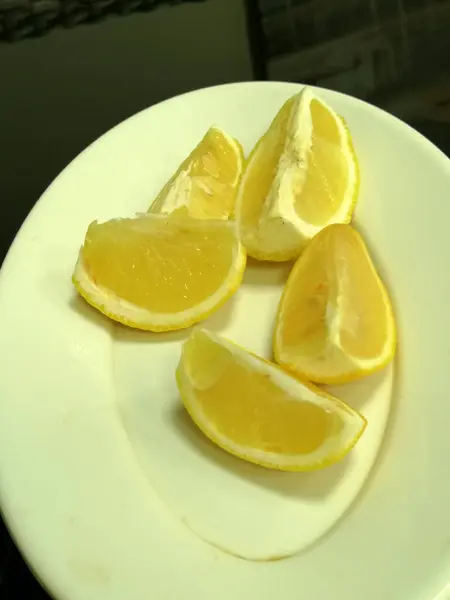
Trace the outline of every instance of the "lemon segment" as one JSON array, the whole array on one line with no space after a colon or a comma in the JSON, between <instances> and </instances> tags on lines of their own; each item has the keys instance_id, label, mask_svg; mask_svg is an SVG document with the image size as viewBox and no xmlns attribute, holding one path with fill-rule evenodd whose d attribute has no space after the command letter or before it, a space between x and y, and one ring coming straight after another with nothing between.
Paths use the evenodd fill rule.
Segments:
<instances>
[{"instance_id":1,"label":"lemon segment","mask_svg":"<svg viewBox=\"0 0 450 600\"><path fill-rule=\"evenodd\" d=\"M269 468L287 471L305 471L319 469L337 461L347 454L361 436L366 424L364 417L340 401L311 384L299 380L284 371L278 366L252 354L220 336L197 328L184 345L180 362L176 374L178 387L184 404L193 420L206 436L223 449L240 458Z\"/></svg>"},{"instance_id":2,"label":"lemon segment","mask_svg":"<svg viewBox=\"0 0 450 600\"><path fill-rule=\"evenodd\" d=\"M73 274L73 282L79 292L88 302L110 318L132 327L154 331L168 331L187 327L207 317L224 303L238 288L242 280L246 262L246 253L239 240L235 225L232 221L212 220L198 220L175 213L171 215L145 215L131 219L118 219L99 224L95 222L90 225Z\"/></svg>"},{"instance_id":3,"label":"lemon segment","mask_svg":"<svg viewBox=\"0 0 450 600\"><path fill-rule=\"evenodd\" d=\"M384 367L394 357L396 342L396 328L392 306L387 292L374 266L364 242L358 232L349 225L336 224L323 229L312 241L297 261L289 277L279 306L274 337L274 352L277 362L297 374L317 383L342 383L363 377Z\"/></svg>"},{"instance_id":4,"label":"lemon segment","mask_svg":"<svg viewBox=\"0 0 450 600\"><path fill-rule=\"evenodd\" d=\"M267 131L257 143L249 158L238 192L236 212L242 239L250 255L257 259L279 261L297 258L307 242L324 227L332 223L346 223L350 222L359 191L359 168L350 133L343 119L307 87L287 101L282 107Z\"/></svg>"},{"instance_id":5,"label":"lemon segment","mask_svg":"<svg viewBox=\"0 0 450 600\"><path fill-rule=\"evenodd\" d=\"M169 214L178 209L187 208L190 217L202 219L229 219L234 213L236 192L243 168L243 151L238 141L230 137L220 127L211 127L189 156L184 160L175 173L162 189L150 207L149 212L155 214Z\"/></svg>"}]
</instances>

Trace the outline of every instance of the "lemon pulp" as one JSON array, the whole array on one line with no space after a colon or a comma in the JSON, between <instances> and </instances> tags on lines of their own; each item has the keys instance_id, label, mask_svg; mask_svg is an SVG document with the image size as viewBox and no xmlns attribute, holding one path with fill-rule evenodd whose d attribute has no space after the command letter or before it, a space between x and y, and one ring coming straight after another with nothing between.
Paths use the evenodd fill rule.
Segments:
<instances>
[{"instance_id":1,"label":"lemon pulp","mask_svg":"<svg viewBox=\"0 0 450 600\"><path fill-rule=\"evenodd\" d=\"M361 236L350 225L334 224L324 229L314 238L296 263L287 282L279 308L273 348L278 362L312 381L323 383L343 382L363 376L386 365L394 356L396 335L394 316L387 292L375 269Z\"/></svg>"},{"instance_id":2,"label":"lemon pulp","mask_svg":"<svg viewBox=\"0 0 450 600\"><path fill-rule=\"evenodd\" d=\"M200 303L212 295L221 285L233 262L233 252L236 246L233 229L225 226L204 228L189 218L185 227L180 219L174 226L174 220L145 218L117 220L101 224L93 223L89 226L82 252L82 257L86 270L91 274L97 286L112 290L117 297L155 313L178 313Z\"/></svg>"},{"instance_id":3,"label":"lemon pulp","mask_svg":"<svg viewBox=\"0 0 450 600\"><path fill-rule=\"evenodd\" d=\"M227 219L233 214L236 194L236 188L242 172L243 152L239 143L231 138L223 131L217 127L211 127L203 138L162 189L150 207L149 212L154 213L169 213L182 206L186 206L190 217L204 219Z\"/></svg>"},{"instance_id":4,"label":"lemon pulp","mask_svg":"<svg viewBox=\"0 0 450 600\"><path fill-rule=\"evenodd\" d=\"M251 196L251 202L244 197L240 207L240 219L242 229L257 230L262 209L275 177L280 158L283 152L291 111L294 104L295 97L291 97L282 107L275 117L268 130L257 143L248 160L248 165L253 165L246 170L245 195ZM253 156L257 156L257 160L252 161Z\"/></svg>"},{"instance_id":5,"label":"lemon pulp","mask_svg":"<svg viewBox=\"0 0 450 600\"><path fill-rule=\"evenodd\" d=\"M324 105L316 99L312 99L310 106L312 125L312 141L309 153L308 166L304 186L301 191L296 193L295 210L301 219L314 225L320 226L329 221L339 208L348 186L348 160L342 152L342 135L337 125L336 119Z\"/></svg>"},{"instance_id":6,"label":"lemon pulp","mask_svg":"<svg viewBox=\"0 0 450 600\"><path fill-rule=\"evenodd\" d=\"M274 383L268 372L251 368L237 358L226 348L215 343L204 334L196 332L186 343L184 349L186 364L191 380L196 386L196 399L205 419L226 438L232 439L234 443L250 448L285 455L309 454L321 446L327 437L339 431L339 422L334 416L321 407L294 397ZM206 381L200 374L205 372L205 364L211 365Z\"/></svg>"}]
</instances>

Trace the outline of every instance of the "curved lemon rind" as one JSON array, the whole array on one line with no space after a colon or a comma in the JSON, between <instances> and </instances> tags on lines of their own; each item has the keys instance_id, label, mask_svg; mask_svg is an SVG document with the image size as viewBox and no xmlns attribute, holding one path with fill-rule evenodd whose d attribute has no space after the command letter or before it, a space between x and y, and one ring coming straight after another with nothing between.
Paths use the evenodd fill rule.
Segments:
<instances>
[{"instance_id":1,"label":"curved lemon rind","mask_svg":"<svg viewBox=\"0 0 450 600\"><path fill-rule=\"evenodd\" d=\"M246 356L248 360L257 361L266 364L266 369L275 370L283 377L290 378L292 385L299 384L316 396L328 401L328 408L334 407L334 410L348 415L347 424L351 421L354 426L352 434L344 445L336 446L335 451L329 453L319 459L308 463L307 455L289 456L289 461L285 455L259 451L256 458L254 450L239 445L230 443L224 436L220 436L212 427L208 427L207 421L201 418L201 410L195 408L195 392L183 363L183 354L176 372L176 379L181 398L186 409L193 421L209 440L229 453L245 461L270 469L288 472L305 472L318 470L334 464L344 458L357 443L364 431L367 424L365 417L341 401L312 384L283 370L279 366L264 359L223 338L202 330L211 339L222 344L236 353Z\"/></svg>"},{"instance_id":2,"label":"curved lemon rind","mask_svg":"<svg viewBox=\"0 0 450 600\"><path fill-rule=\"evenodd\" d=\"M86 302L109 318L126 326L137 329L154 332L168 332L187 328L207 318L219 309L232 297L239 287L243 279L246 263L246 252L243 246L239 245L236 250L236 256L231 268L223 283L214 294L199 304L179 313L154 313L120 298L110 291L95 284L89 276L82 260L81 251L72 277L72 281L76 289ZM122 307L122 310L112 309L112 305Z\"/></svg>"},{"instance_id":3,"label":"curved lemon rind","mask_svg":"<svg viewBox=\"0 0 450 600\"><path fill-rule=\"evenodd\" d=\"M333 385L350 383L362 379L367 376L371 375L380 371L387 367L392 361L396 353L393 352L379 361L375 361L368 366L361 367L357 367L335 374L325 376L321 373L319 374L313 370L305 369L290 360L289 358L283 359L279 352L274 347L274 357L276 362L295 376L306 379L316 384Z\"/></svg>"}]
</instances>

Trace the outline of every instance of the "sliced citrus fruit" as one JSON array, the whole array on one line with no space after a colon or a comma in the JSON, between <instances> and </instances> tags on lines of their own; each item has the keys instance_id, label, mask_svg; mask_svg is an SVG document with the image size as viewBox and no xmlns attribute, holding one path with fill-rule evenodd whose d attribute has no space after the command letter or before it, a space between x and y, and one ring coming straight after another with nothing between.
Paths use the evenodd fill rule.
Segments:
<instances>
[{"instance_id":1,"label":"sliced citrus fruit","mask_svg":"<svg viewBox=\"0 0 450 600\"><path fill-rule=\"evenodd\" d=\"M396 330L392 307L386 290L373 264L366 247L359 233L349 225L331 225L322 231L313 239L297 261L288 279L279 307L274 339L274 351L277 362L301 376L317 383L341 383L359 378L383 368L394 357L396 342Z\"/></svg>"},{"instance_id":2,"label":"sliced citrus fruit","mask_svg":"<svg viewBox=\"0 0 450 600\"><path fill-rule=\"evenodd\" d=\"M175 213L171 215L145 215L131 219L119 219L100 224L94 222L89 226L83 246L80 251L73 278L77 290L88 302L110 318L132 327L154 331L166 331L184 328L207 317L220 306L236 291L242 280L246 261L246 254L238 238L235 224L231 221L211 220L199 220Z\"/></svg>"},{"instance_id":3,"label":"sliced citrus fruit","mask_svg":"<svg viewBox=\"0 0 450 600\"><path fill-rule=\"evenodd\" d=\"M223 449L245 460L270 468L287 471L315 470L336 462L348 453L360 437L366 424L364 417L340 401L311 384L298 380L279 367L243 349L222 337L197 328L183 346L181 359L177 371L177 382L184 405L194 421L204 434Z\"/></svg>"},{"instance_id":4,"label":"sliced citrus fruit","mask_svg":"<svg viewBox=\"0 0 450 600\"><path fill-rule=\"evenodd\" d=\"M343 119L307 87L284 104L267 131L257 143L250 156L239 187L236 205L236 213L242 239L250 255L257 259L280 261L298 257L306 242L326 226L332 223L349 223L358 196L359 182L358 164L350 133Z\"/></svg>"},{"instance_id":5,"label":"sliced citrus fruit","mask_svg":"<svg viewBox=\"0 0 450 600\"><path fill-rule=\"evenodd\" d=\"M227 135L224 131L217 127L211 127L203 138L162 189L150 207L149 212L168 214L179 208L184 207L188 209L189 215L195 218L226 219L233 215L237 188L243 169L243 151L238 141Z\"/></svg>"}]
</instances>

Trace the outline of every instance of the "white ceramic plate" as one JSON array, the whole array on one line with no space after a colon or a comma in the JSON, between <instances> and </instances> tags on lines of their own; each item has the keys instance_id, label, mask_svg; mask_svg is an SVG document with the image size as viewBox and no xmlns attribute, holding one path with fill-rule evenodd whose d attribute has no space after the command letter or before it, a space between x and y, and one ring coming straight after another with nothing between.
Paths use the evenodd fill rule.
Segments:
<instances>
[{"instance_id":1,"label":"white ceramic plate","mask_svg":"<svg viewBox=\"0 0 450 600\"><path fill-rule=\"evenodd\" d=\"M360 384L333 390L367 415L370 425L354 452L342 464L315 474L284 474L263 470L234 459L206 442L181 410L172 373L186 332L156 336L115 327L76 297L69 279L88 223L145 210L163 183L213 122L221 126L250 149L285 99L300 89L293 84L249 83L208 89L178 97L136 115L101 138L77 158L48 189L21 230L0 273L0 501L6 520L22 551L42 582L58 600L169 600L181 598L227 600L432 600L444 591L450 576L450 516L448 363L450 359L449 189L450 163L432 144L395 118L360 101L322 89L318 92L348 121L361 163L362 185L355 223L365 236L394 301L399 329L398 357L393 368ZM286 266L252 265L236 298L206 324L268 357L273 312L287 272ZM297 551L292 557L274 563L263 560Z\"/></svg>"}]
</instances>

